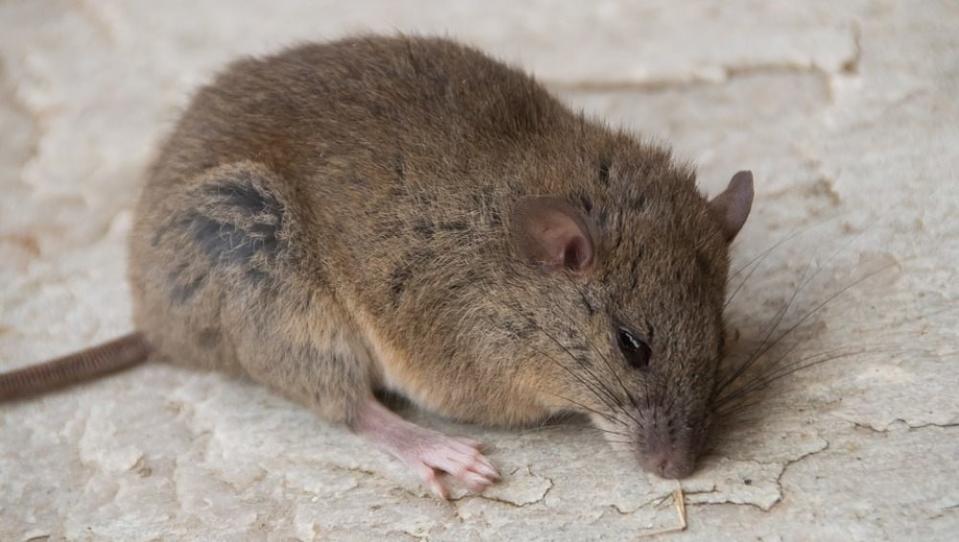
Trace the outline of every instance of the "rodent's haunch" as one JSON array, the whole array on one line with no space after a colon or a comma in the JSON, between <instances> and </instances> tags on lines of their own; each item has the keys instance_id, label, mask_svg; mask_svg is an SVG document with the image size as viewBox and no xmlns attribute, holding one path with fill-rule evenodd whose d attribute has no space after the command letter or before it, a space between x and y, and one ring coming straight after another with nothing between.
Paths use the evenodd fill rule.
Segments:
<instances>
[{"instance_id":1,"label":"rodent's haunch","mask_svg":"<svg viewBox=\"0 0 959 542\"><path fill-rule=\"evenodd\" d=\"M729 245L745 221L752 202L752 175L740 171L722 194L708 202L696 189L693 171L672 161L669 152L566 109L528 75L444 38L362 37L292 48L274 56L238 61L199 91L154 162L136 210L130 261L136 327L159 358L177 363L246 374L366 436L411 466L439 496L447 493L436 474L445 472L478 491L498 477L474 441L448 437L404 421L376 401L374 390L396 391L424 408L458 420L499 425L529 424L561 411L585 412L617 444L627 444L645 468L665 478L689 475L706 438L721 349Z\"/></svg>"}]
</instances>

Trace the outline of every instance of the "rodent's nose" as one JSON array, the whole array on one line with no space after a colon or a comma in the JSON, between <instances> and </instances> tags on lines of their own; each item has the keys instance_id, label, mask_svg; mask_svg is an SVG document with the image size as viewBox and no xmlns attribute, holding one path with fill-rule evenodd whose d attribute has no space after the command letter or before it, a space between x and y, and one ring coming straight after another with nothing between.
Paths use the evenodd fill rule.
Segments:
<instances>
[{"instance_id":1,"label":"rodent's nose","mask_svg":"<svg viewBox=\"0 0 959 542\"><path fill-rule=\"evenodd\" d=\"M677 454L667 452L647 455L642 463L644 469L664 479L681 479L690 475L695 469L695 461L688 458L688 454Z\"/></svg>"},{"instance_id":2,"label":"rodent's nose","mask_svg":"<svg viewBox=\"0 0 959 542\"><path fill-rule=\"evenodd\" d=\"M673 412L655 409L646 413L646 423L637 428L640 438L636 451L640 464L646 471L666 479L679 479L687 477L695 471L699 452L701 451L705 432L698 417L691 417L687 412Z\"/></svg>"},{"instance_id":3,"label":"rodent's nose","mask_svg":"<svg viewBox=\"0 0 959 542\"><path fill-rule=\"evenodd\" d=\"M687 477L696 469L696 458L691 446L683 439L677 442L667 436L654 434L649 436L639 456L641 465L645 470L665 479L679 479Z\"/></svg>"}]
</instances>

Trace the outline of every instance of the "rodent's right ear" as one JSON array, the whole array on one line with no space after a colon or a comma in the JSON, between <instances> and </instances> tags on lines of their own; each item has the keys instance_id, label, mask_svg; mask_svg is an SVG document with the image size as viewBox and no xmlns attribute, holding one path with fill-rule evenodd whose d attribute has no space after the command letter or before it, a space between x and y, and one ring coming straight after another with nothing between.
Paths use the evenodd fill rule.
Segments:
<instances>
[{"instance_id":1,"label":"rodent's right ear","mask_svg":"<svg viewBox=\"0 0 959 542\"><path fill-rule=\"evenodd\" d=\"M719 222L727 242L732 242L745 223L751 208L754 194L753 187L753 177L751 171L740 171L734 175L726 189L709 202L710 211Z\"/></svg>"},{"instance_id":2,"label":"rodent's right ear","mask_svg":"<svg viewBox=\"0 0 959 542\"><path fill-rule=\"evenodd\" d=\"M591 227L588 219L578 210L561 198L549 196L529 196L521 199L515 204L512 215L512 235L515 246L521 258L532 264L541 266L550 271L565 269L580 274L587 272L592 268L595 258L595 229Z\"/></svg>"}]
</instances>

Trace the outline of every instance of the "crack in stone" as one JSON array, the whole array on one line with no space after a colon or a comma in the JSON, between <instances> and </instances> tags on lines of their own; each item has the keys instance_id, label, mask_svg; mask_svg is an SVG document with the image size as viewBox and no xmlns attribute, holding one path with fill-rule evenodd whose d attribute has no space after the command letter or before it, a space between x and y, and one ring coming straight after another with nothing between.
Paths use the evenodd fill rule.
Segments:
<instances>
[{"instance_id":1,"label":"crack in stone","mask_svg":"<svg viewBox=\"0 0 959 542\"><path fill-rule=\"evenodd\" d=\"M940 519L944 517L949 514L959 511L959 503L947 506L940 509L939 511L932 515L927 517L927 520L933 520Z\"/></svg>"},{"instance_id":2,"label":"crack in stone","mask_svg":"<svg viewBox=\"0 0 959 542\"><path fill-rule=\"evenodd\" d=\"M699 507L722 506L744 506L749 507L761 512L768 512L773 508L764 508L760 505L750 502L738 502L727 500L711 502L686 503L686 508ZM700 494L708 494L712 492L701 492Z\"/></svg>"},{"instance_id":3,"label":"crack in stone","mask_svg":"<svg viewBox=\"0 0 959 542\"><path fill-rule=\"evenodd\" d=\"M639 80L615 80L603 81L587 80L566 82L546 81L546 85L553 89L563 92L589 93L594 92L662 92L676 90L683 90L727 83L734 79L758 75L807 74L832 75L830 72L812 63L811 64L786 63L764 63L724 66L717 67L717 72L721 74L718 78L696 74L685 77Z\"/></svg>"},{"instance_id":4,"label":"crack in stone","mask_svg":"<svg viewBox=\"0 0 959 542\"><path fill-rule=\"evenodd\" d=\"M500 497L489 496L482 493L478 494L467 494L460 497L450 499L450 502L456 504L474 498L506 505L513 508L522 508L543 502L555 485L553 480L549 477L545 476L536 475L532 473L531 469L527 466L527 472L534 477L542 479L548 482L548 485L541 496L530 502L517 503Z\"/></svg>"},{"instance_id":5,"label":"crack in stone","mask_svg":"<svg viewBox=\"0 0 959 542\"><path fill-rule=\"evenodd\" d=\"M327 464L325 465L336 471L345 472L364 475L368 477L372 477L374 478L379 477L377 473L373 471L356 467L346 467L341 465L333 464Z\"/></svg>"},{"instance_id":6,"label":"crack in stone","mask_svg":"<svg viewBox=\"0 0 959 542\"><path fill-rule=\"evenodd\" d=\"M543 502L555 485L554 481L549 477L534 474L528 465L525 469L529 475L546 481L548 485L540 496L533 501L520 503L515 502L499 497L490 496L482 493L478 494L466 494L462 496L450 499L450 503L457 503L474 498L504 504L514 508L521 508ZM519 468L513 470L513 473L519 471Z\"/></svg>"},{"instance_id":7,"label":"crack in stone","mask_svg":"<svg viewBox=\"0 0 959 542\"><path fill-rule=\"evenodd\" d=\"M917 425L912 425L907 423L908 430L919 430L928 428L933 427L944 429L959 427L959 422L955 422L943 424L930 422Z\"/></svg>"},{"instance_id":8,"label":"crack in stone","mask_svg":"<svg viewBox=\"0 0 959 542\"><path fill-rule=\"evenodd\" d=\"M858 22L853 22L852 27L853 53L852 57L848 59L841 64L841 72L850 75L858 74L863 51L862 50L862 33L861 28Z\"/></svg>"},{"instance_id":9,"label":"crack in stone","mask_svg":"<svg viewBox=\"0 0 959 542\"><path fill-rule=\"evenodd\" d=\"M513 508L522 508L542 502L553 486L553 482L547 478L550 484L546 491L544 492L543 496L531 502L525 503L518 503L497 497L493 497L480 494L476 496L477 498L491 502L495 502L507 505Z\"/></svg>"},{"instance_id":10,"label":"crack in stone","mask_svg":"<svg viewBox=\"0 0 959 542\"><path fill-rule=\"evenodd\" d=\"M558 92L581 93L606 92L632 92L651 93L692 89L712 85L726 84L735 79L760 75L784 75L809 74L818 75L826 84L829 103L834 101L832 89L828 83L836 75L856 75L859 71L863 52L862 41L862 31L860 25L854 21L851 27L852 52L849 57L840 61L838 71L832 71L820 65L812 58L807 62L763 62L714 66L719 77L694 73L687 76L631 80L615 80L599 81L593 80L555 81L545 80L545 85Z\"/></svg>"},{"instance_id":11,"label":"crack in stone","mask_svg":"<svg viewBox=\"0 0 959 542\"><path fill-rule=\"evenodd\" d=\"M720 495L722 500L710 502L688 502L686 507L697 506L724 505L739 505L752 507L762 512L769 512L785 500L786 494L781 483L783 477L789 468L798 463L812 456L828 450L830 446L829 442L824 440L825 445L818 449L806 452L798 457L787 460L781 463L776 462L768 463L754 462L758 465L769 466L780 466L780 473L776 476L775 483L778 493L776 500L766 506L749 501L745 499L741 502L732 500L730 494L725 494L714 485L711 490L684 492L687 497L691 497L699 495Z\"/></svg>"},{"instance_id":12,"label":"crack in stone","mask_svg":"<svg viewBox=\"0 0 959 542\"><path fill-rule=\"evenodd\" d=\"M810 451L794 459L788 460L784 463L780 472L775 481L779 494L779 498L774 502L765 510L766 512L770 511L786 499L786 493L782 486L782 479L790 467L814 455L816 455L829 449L830 445L829 441L825 441L825 446L817 450Z\"/></svg>"},{"instance_id":13,"label":"crack in stone","mask_svg":"<svg viewBox=\"0 0 959 542\"><path fill-rule=\"evenodd\" d=\"M659 92L690 89L713 85L725 84L735 79L760 75L778 75L815 74L827 79L837 74L810 61L809 63L775 62L722 66L716 67L720 77L713 77L696 74L685 77L639 80L614 80L604 81L586 80L565 82L559 81L545 81L546 85L555 90L563 92L588 93L595 92ZM849 65L859 67L859 54L858 49L850 58L842 62L842 66Z\"/></svg>"},{"instance_id":14,"label":"crack in stone","mask_svg":"<svg viewBox=\"0 0 959 542\"><path fill-rule=\"evenodd\" d=\"M734 502L727 497L723 501L690 503L686 506L713 506L719 504L743 505L752 507L763 512L769 512L786 500L786 492L783 488L782 483L783 477L792 466L829 449L830 445L826 440L826 445L819 449L806 452L798 457L784 462L775 482L780 496L767 508L751 502ZM931 427L937 427L941 429L947 429L955 427L959 427L959 423L948 423L944 424L928 423L917 425L911 425L903 419L897 419L893 423L900 422L906 426L906 431L911 431L925 429ZM870 425L853 422L854 426L869 430L874 433L886 433L896 430L894 426L883 429L878 429ZM715 488L708 491L685 492L687 496L704 495L713 495L721 492ZM959 504L943 508L938 515L930 519L938 517L944 512L948 512L954 509L959 509ZM614 509L621 514L626 514L618 506L612 505ZM637 511L650 503L646 503L636 508Z\"/></svg>"},{"instance_id":15,"label":"crack in stone","mask_svg":"<svg viewBox=\"0 0 959 542\"><path fill-rule=\"evenodd\" d=\"M866 430L874 433L883 434L899 430L912 431L925 429L933 427L943 429L949 429L959 427L959 422L950 422L945 424L930 422L915 424L910 424L907 420L900 418L896 418L882 429L868 423L852 422L853 426L857 428ZM905 426L905 429L901 429L900 426Z\"/></svg>"}]
</instances>

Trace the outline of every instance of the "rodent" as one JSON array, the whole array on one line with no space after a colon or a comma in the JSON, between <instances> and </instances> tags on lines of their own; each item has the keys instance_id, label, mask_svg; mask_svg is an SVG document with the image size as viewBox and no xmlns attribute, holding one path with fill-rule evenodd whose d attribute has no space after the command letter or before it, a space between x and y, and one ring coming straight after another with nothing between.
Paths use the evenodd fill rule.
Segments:
<instances>
[{"instance_id":1,"label":"rodent","mask_svg":"<svg viewBox=\"0 0 959 542\"><path fill-rule=\"evenodd\" d=\"M70 370L97 356L104 371L150 358L246 375L312 408L326 420L345 424L407 463L437 495L447 496L443 472L479 492L500 477L476 441L449 437L403 420L375 399L377 390L397 392L423 408L457 420L509 426L534 423L564 410L585 413L617 445L627 445L645 469L666 478L690 475L707 434L723 339L723 308L729 264L729 245L748 217L753 197L752 174L739 171L722 193L709 201L697 191L693 169L674 161L669 151L568 109L528 75L467 46L442 38L362 36L292 47L274 55L237 61L197 93L148 170L131 234L129 268L136 332L114 344L0 377L0 396L10 398L76 377Z\"/></svg>"}]
</instances>

